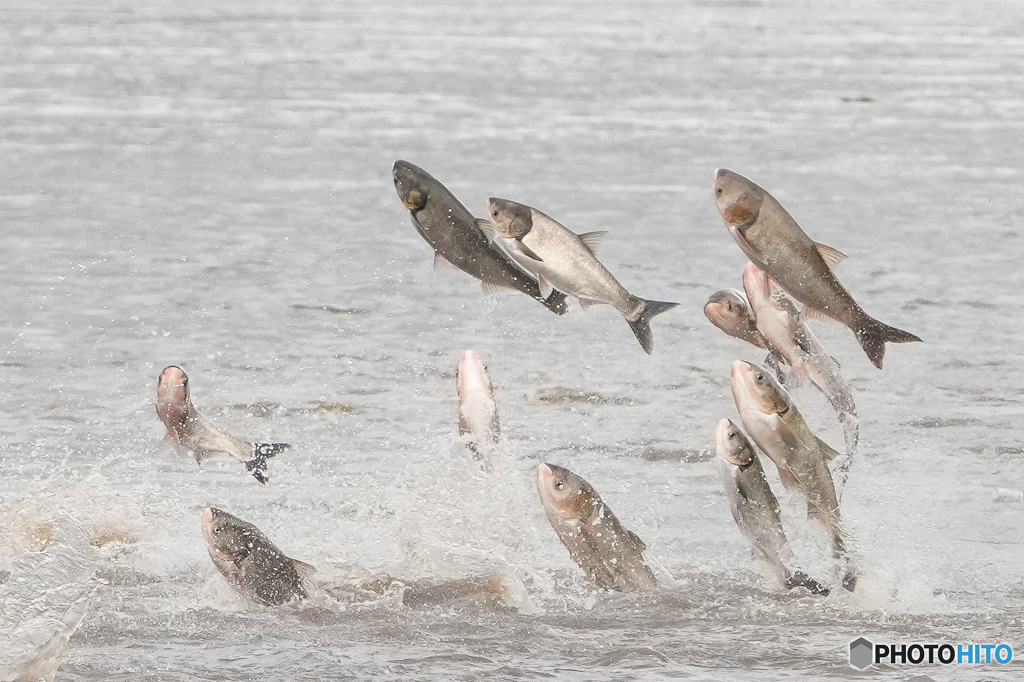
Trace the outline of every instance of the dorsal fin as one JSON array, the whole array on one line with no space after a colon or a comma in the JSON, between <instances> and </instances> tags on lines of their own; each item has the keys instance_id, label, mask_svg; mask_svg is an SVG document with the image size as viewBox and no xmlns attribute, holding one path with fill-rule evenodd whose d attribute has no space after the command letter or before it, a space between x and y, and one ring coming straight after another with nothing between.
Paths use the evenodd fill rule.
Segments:
<instances>
[{"instance_id":1,"label":"dorsal fin","mask_svg":"<svg viewBox=\"0 0 1024 682\"><path fill-rule=\"evenodd\" d=\"M847 255L829 246L819 243L815 243L816 249L825 261L827 265L831 268L847 258Z\"/></svg>"},{"instance_id":2,"label":"dorsal fin","mask_svg":"<svg viewBox=\"0 0 1024 682\"><path fill-rule=\"evenodd\" d=\"M578 237L593 255L596 255L602 241L607 232L608 231L594 231L586 233L579 234Z\"/></svg>"},{"instance_id":3,"label":"dorsal fin","mask_svg":"<svg viewBox=\"0 0 1024 682\"><path fill-rule=\"evenodd\" d=\"M642 552L646 550L646 546L644 542L632 531L626 530L626 534L632 541L638 550Z\"/></svg>"},{"instance_id":4,"label":"dorsal fin","mask_svg":"<svg viewBox=\"0 0 1024 682\"><path fill-rule=\"evenodd\" d=\"M297 572L304 578L308 578L317 573L317 569L311 565L300 560L290 559L292 562Z\"/></svg>"}]
</instances>

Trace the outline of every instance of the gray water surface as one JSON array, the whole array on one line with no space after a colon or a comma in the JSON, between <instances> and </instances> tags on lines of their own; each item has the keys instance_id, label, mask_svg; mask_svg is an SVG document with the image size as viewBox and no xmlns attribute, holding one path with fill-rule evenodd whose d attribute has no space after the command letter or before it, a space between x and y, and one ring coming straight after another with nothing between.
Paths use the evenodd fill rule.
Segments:
<instances>
[{"instance_id":1,"label":"gray water surface","mask_svg":"<svg viewBox=\"0 0 1024 682\"><path fill-rule=\"evenodd\" d=\"M12 575L0 588L4 632L62 609L98 582L90 613L68 646L58 680L571 679L575 680L1018 679L1022 666L901 666L857 672L846 663L850 640L1009 643L1021 651L1021 504L996 500L996 488L1024 489L1019 293L1024 285L1024 5L1018 2L519 2L513 3L55 2L0 7L0 567ZM782 593L751 555L730 514L709 454L715 422L736 415L729 386L729 364L764 355L712 328L700 311L710 292L739 285L745 259L724 228L710 195L715 168L735 169L770 190L814 238L849 254L837 273L869 313L926 341L889 347L883 372L872 367L846 328L812 322L852 387L861 419L861 445L842 502L862 573L857 591L825 599ZM646 357L617 312L604 306L558 318L519 293L488 294L458 270L431 270L431 250L416 233L391 184L390 165L400 157L428 169L478 214L495 194L535 206L578 232L608 229L600 258L633 294L682 304L654 321L655 354ZM385 601L261 608L238 598L209 561L200 526L201 508L212 503L256 524L289 555L315 565L324 584L361 571L419 579L502 571L522 582L526 594L507 609L468 604L413 611ZM663 568L664 590L640 596L593 593L548 525L534 487L534 469L543 460L568 467L588 479ZM164 445L154 406L157 375L172 362L186 368L197 407L233 433L294 444L270 465L271 483L263 488L234 461L195 463ZM505 436L503 457L491 474L480 471L458 440L454 366L464 348L477 349L490 368ZM831 580L825 540L771 471L795 552L804 569ZM813 429L834 444L842 435L826 403L812 388L794 392Z\"/></svg>"}]
</instances>

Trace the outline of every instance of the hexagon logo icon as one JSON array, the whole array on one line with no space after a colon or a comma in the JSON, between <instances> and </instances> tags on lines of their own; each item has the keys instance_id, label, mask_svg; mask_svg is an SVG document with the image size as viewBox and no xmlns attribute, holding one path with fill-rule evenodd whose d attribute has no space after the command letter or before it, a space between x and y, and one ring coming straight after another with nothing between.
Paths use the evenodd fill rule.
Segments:
<instances>
[{"instance_id":1,"label":"hexagon logo icon","mask_svg":"<svg viewBox=\"0 0 1024 682\"><path fill-rule=\"evenodd\" d=\"M858 669L863 670L873 664L873 644L863 636L850 643L849 661L850 665Z\"/></svg>"}]
</instances>

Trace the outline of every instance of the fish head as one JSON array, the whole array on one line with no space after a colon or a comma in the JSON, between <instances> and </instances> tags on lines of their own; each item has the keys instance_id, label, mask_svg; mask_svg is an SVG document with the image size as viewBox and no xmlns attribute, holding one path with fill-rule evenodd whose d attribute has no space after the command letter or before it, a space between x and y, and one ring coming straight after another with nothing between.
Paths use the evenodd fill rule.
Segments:
<instances>
[{"instance_id":1,"label":"fish head","mask_svg":"<svg viewBox=\"0 0 1024 682\"><path fill-rule=\"evenodd\" d=\"M472 390L482 390L489 394L492 394L492 385L485 366L479 355L474 350L466 350L460 358L456 371L458 392L460 399Z\"/></svg>"},{"instance_id":2,"label":"fish head","mask_svg":"<svg viewBox=\"0 0 1024 682\"><path fill-rule=\"evenodd\" d=\"M236 564L245 559L253 548L259 532L253 525L217 508L205 507L203 514L203 531L211 557L222 562Z\"/></svg>"},{"instance_id":3,"label":"fish head","mask_svg":"<svg viewBox=\"0 0 1024 682\"><path fill-rule=\"evenodd\" d=\"M752 320L747 302L742 293L731 289L725 289L716 292L710 296L704 308L705 315L715 326L732 336L740 336L749 327Z\"/></svg>"},{"instance_id":4,"label":"fish head","mask_svg":"<svg viewBox=\"0 0 1024 682\"><path fill-rule=\"evenodd\" d=\"M172 436L182 427L188 415L190 397L189 392L188 377L180 367L171 365L165 368L158 379L158 389L156 410L159 416Z\"/></svg>"},{"instance_id":5,"label":"fish head","mask_svg":"<svg viewBox=\"0 0 1024 682\"><path fill-rule=\"evenodd\" d=\"M732 365L731 380L732 390L737 407L742 413L742 409L755 409L766 414L781 414L786 412L791 406L789 395L769 371L758 365L737 359Z\"/></svg>"},{"instance_id":6,"label":"fish head","mask_svg":"<svg viewBox=\"0 0 1024 682\"><path fill-rule=\"evenodd\" d=\"M502 237L508 239L519 239L528 233L533 228L533 212L531 207L508 200L491 197L488 202L488 217L496 232Z\"/></svg>"},{"instance_id":7,"label":"fish head","mask_svg":"<svg viewBox=\"0 0 1024 682\"><path fill-rule=\"evenodd\" d=\"M713 187L716 205L727 225L732 228L748 225L757 219L765 195L764 190L749 180L740 175L725 169L718 169Z\"/></svg>"},{"instance_id":8,"label":"fish head","mask_svg":"<svg viewBox=\"0 0 1024 682\"><path fill-rule=\"evenodd\" d=\"M755 452L748 438L732 420L723 418L718 424L715 435L716 451L719 456L734 465L742 467L750 464L755 456Z\"/></svg>"},{"instance_id":9,"label":"fish head","mask_svg":"<svg viewBox=\"0 0 1024 682\"><path fill-rule=\"evenodd\" d=\"M548 514L566 521L589 518L594 507L600 500L593 488L584 479L565 468L550 464L543 463L538 466L537 477L538 488L542 502Z\"/></svg>"},{"instance_id":10,"label":"fish head","mask_svg":"<svg viewBox=\"0 0 1024 682\"><path fill-rule=\"evenodd\" d=\"M773 289L772 282L767 273L749 261L743 271L742 278L744 289L751 306L755 310L770 304Z\"/></svg>"},{"instance_id":11,"label":"fish head","mask_svg":"<svg viewBox=\"0 0 1024 682\"><path fill-rule=\"evenodd\" d=\"M398 160L393 167L393 178L396 190L400 199L408 210L415 211L421 209L426 205L429 195L429 188L430 182L433 178L422 169L406 161Z\"/></svg>"}]
</instances>

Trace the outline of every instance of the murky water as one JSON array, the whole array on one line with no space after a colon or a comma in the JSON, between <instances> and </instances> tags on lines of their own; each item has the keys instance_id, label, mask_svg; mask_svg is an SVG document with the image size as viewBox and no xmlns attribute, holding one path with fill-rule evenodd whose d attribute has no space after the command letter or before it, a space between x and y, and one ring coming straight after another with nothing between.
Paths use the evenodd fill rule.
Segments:
<instances>
[{"instance_id":1,"label":"murky water","mask_svg":"<svg viewBox=\"0 0 1024 682\"><path fill-rule=\"evenodd\" d=\"M996 500L996 488L1024 489L1019 301L1024 261L1024 6L1016 2L474 3L272 3L42 3L0 9L0 361L0 568L12 572L0 591L6 634L37 616L58 613L100 578L89 614L69 645L58 680L621 679L1017 678L1021 667L906 666L858 673L846 663L850 640L1020 643L1022 503ZM815 326L853 389L861 419L861 446L842 503L863 573L857 592L820 599L780 593L749 556L707 455L718 418L736 416L727 378L731 360L762 355L713 329L700 312L711 291L738 284L744 258L722 225L709 192L716 167L734 168L771 190L814 238L850 254L839 275L871 315L920 335L927 343L889 347L884 371L875 371L845 328ZM608 228L601 258L634 294L682 304L654 321L656 354L645 356L617 312L605 307L558 318L520 294L488 294L459 271L437 271L391 185L390 168L399 157L427 168L479 214L492 194L533 204L579 232ZM199 523L204 505L213 503L256 524L289 555L316 565L325 584L358 570L433 579L504 570L524 583L527 595L510 610L470 604L412 611L379 601L265 609L248 605L231 591L208 559ZM587 478L676 583L645 597L591 593L548 524L533 486L535 465L543 460L567 466ZM157 373L173 362L189 371L196 406L236 434L292 442L263 488L232 461L196 464L165 447L153 405ZM489 365L505 433L504 456L492 474L479 471L458 441L454 367L463 349L475 348ZM801 566L828 577L824 539L771 473ZM812 388L795 397L823 438L842 442L833 415Z\"/></svg>"}]
</instances>

